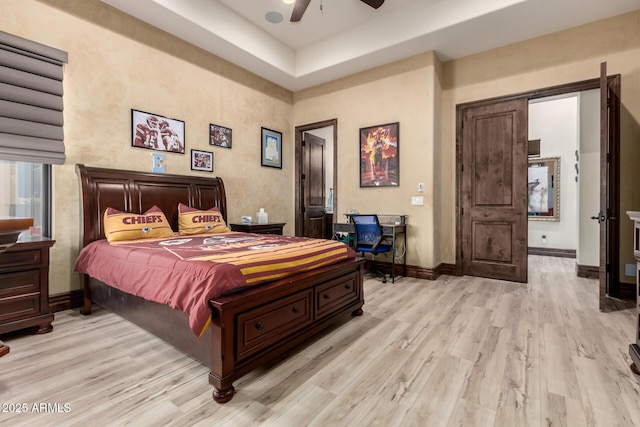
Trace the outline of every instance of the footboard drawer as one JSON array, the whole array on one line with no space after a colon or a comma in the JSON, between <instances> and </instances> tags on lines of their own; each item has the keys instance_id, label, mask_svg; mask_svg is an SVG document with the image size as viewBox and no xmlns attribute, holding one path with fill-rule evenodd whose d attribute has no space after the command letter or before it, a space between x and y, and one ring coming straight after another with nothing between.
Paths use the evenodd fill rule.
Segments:
<instances>
[{"instance_id":1,"label":"footboard drawer","mask_svg":"<svg viewBox=\"0 0 640 427\"><path fill-rule=\"evenodd\" d=\"M238 315L237 320L238 337L237 342L237 360L241 360L272 344L296 331L305 327L313 322L312 305L312 290L309 289L284 298Z\"/></svg>"},{"instance_id":2,"label":"footboard drawer","mask_svg":"<svg viewBox=\"0 0 640 427\"><path fill-rule=\"evenodd\" d=\"M342 308L350 303L359 299L359 289L357 285L357 274L353 273L349 275L329 282L316 287L316 319L326 316L337 310Z\"/></svg>"}]
</instances>

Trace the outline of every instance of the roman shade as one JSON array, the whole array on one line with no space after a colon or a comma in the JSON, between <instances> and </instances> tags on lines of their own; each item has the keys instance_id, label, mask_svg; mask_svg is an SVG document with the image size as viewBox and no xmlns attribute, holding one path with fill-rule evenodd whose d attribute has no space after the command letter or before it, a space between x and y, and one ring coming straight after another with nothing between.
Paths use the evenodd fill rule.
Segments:
<instances>
[{"instance_id":1,"label":"roman shade","mask_svg":"<svg viewBox=\"0 0 640 427\"><path fill-rule=\"evenodd\" d=\"M68 53L0 31L0 159L38 163L64 164L65 156L63 125L63 64L68 62Z\"/></svg>"}]
</instances>

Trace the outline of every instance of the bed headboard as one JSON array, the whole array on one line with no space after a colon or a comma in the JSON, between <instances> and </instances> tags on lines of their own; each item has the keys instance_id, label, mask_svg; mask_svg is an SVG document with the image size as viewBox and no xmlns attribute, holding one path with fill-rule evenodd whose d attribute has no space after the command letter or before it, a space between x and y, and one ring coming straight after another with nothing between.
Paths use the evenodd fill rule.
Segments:
<instances>
[{"instance_id":1,"label":"bed headboard","mask_svg":"<svg viewBox=\"0 0 640 427\"><path fill-rule=\"evenodd\" d=\"M220 177L211 178L165 174L156 174L144 172L89 167L78 163L75 168L79 178L81 193L81 225L83 233L81 242L83 247L95 240L104 239L103 214L108 206L118 210L140 214L155 205L162 209L174 230L178 231L178 203L182 203L198 209L208 209L215 206L219 208L225 221L227 221L226 196L223 181Z\"/></svg>"}]
</instances>

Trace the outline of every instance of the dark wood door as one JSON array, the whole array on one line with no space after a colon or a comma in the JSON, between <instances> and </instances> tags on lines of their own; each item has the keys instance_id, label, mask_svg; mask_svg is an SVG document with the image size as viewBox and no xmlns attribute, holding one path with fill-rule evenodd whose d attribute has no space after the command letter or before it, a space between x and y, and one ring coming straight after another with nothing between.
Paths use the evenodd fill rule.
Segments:
<instances>
[{"instance_id":1,"label":"dark wood door","mask_svg":"<svg viewBox=\"0 0 640 427\"><path fill-rule=\"evenodd\" d=\"M324 238L326 225L325 210L325 140L308 132L304 134L303 145L303 176L304 206L303 210L304 216L304 226L303 237Z\"/></svg>"},{"instance_id":2,"label":"dark wood door","mask_svg":"<svg viewBox=\"0 0 640 427\"><path fill-rule=\"evenodd\" d=\"M597 216L591 217L600 223L600 252L599 281L600 285L599 304L600 310L605 311L628 308L628 304L617 300L623 297L620 292L619 275L619 187L619 147L620 75L607 77L607 65L604 61L601 65L600 86L600 210Z\"/></svg>"},{"instance_id":3,"label":"dark wood door","mask_svg":"<svg viewBox=\"0 0 640 427\"><path fill-rule=\"evenodd\" d=\"M527 244L528 228L527 205L527 135L528 105L526 97L476 106L467 106L462 112L461 231L463 274L475 276L522 282L527 282Z\"/></svg>"}]
</instances>

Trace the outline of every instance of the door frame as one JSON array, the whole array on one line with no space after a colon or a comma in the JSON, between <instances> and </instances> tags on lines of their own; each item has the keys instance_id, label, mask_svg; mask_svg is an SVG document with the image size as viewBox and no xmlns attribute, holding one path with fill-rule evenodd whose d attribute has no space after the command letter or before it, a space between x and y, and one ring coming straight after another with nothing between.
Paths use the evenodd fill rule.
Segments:
<instances>
[{"instance_id":1,"label":"door frame","mask_svg":"<svg viewBox=\"0 0 640 427\"><path fill-rule=\"evenodd\" d=\"M540 98L600 88L600 78L586 80L524 92L469 102L456 105L456 270L456 275L463 276L462 239L462 217L461 213L462 203L462 133L463 111L470 107L476 107L504 101L523 98L527 101ZM620 185L619 160L619 131L612 139L610 162L610 183L613 193L612 198L614 206L619 210L619 189ZM619 221L615 221L614 228L615 232L611 237L616 243L610 247L609 257L611 264L611 283L618 288L619 282ZM620 111L613 108L609 114L616 115L618 124ZM620 74L607 77L608 83L620 78ZM524 173L528 172L524 164L520 170ZM600 245L606 244L601 241Z\"/></svg>"},{"instance_id":2,"label":"door frame","mask_svg":"<svg viewBox=\"0 0 640 427\"><path fill-rule=\"evenodd\" d=\"M303 209L305 201L304 197L302 178L303 163L304 159L302 142L304 133L311 130L333 126L333 187L333 202L334 210L338 204L337 151L337 141L338 143L337 128L338 122L337 118L317 122L298 126L295 127L295 166L294 170L295 182L295 236L303 236L304 226L304 218Z\"/></svg>"}]
</instances>

